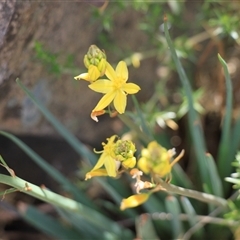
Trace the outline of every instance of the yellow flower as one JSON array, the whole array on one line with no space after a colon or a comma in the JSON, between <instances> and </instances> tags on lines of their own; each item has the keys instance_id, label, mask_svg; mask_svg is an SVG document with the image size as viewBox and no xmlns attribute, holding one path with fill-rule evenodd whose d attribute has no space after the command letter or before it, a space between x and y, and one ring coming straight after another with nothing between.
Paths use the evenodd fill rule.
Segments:
<instances>
[{"instance_id":1,"label":"yellow flower","mask_svg":"<svg viewBox=\"0 0 240 240\"><path fill-rule=\"evenodd\" d=\"M136 207L142 204L147 201L150 195L150 193L143 193L141 194L133 195L127 198L128 199L123 199L121 203L120 209L123 210L128 209L126 208L131 208Z\"/></svg>"},{"instance_id":2,"label":"yellow flower","mask_svg":"<svg viewBox=\"0 0 240 240\"><path fill-rule=\"evenodd\" d=\"M117 111L117 112L121 114L125 112L126 105L127 99L127 94L133 94L137 93L140 89L141 88L137 85L133 83L126 83L128 79L128 70L125 62L124 61L120 61L117 66L115 71L109 63L107 63L107 66L105 74L109 79L100 79L89 85L90 86L88 87L97 92L105 94L100 100L99 102L93 110L92 113L97 112L102 110L105 108L113 101L114 106Z\"/></svg>"},{"instance_id":3,"label":"yellow flower","mask_svg":"<svg viewBox=\"0 0 240 240\"><path fill-rule=\"evenodd\" d=\"M181 152L180 155L171 162L172 158L175 154L175 149L168 150L163 147L156 142L157 141L153 141L149 143L147 148L143 149L141 153L142 157L140 158L138 162L138 166L143 172L147 174L150 173L154 173L160 176L161 177L163 177L170 173L173 165L183 157L184 151Z\"/></svg>"},{"instance_id":4,"label":"yellow flower","mask_svg":"<svg viewBox=\"0 0 240 240\"><path fill-rule=\"evenodd\" d=\"M89 70L87 71L89 72L81 74L73 78L76 80L80 80L82 79L87 81L92 82L96 81L97 79L105 74L106 66L107 62L105 53L98 48L97 46L93 45L92 44L89 48L88 52L84 57L84 63L85 67Z\"/></svg>"},{"instance_id":5,"label":"yellow flower","mask_svg":"<svg viewBox=\"0 0 240 240\"><path fill-rule=\"evenodd\" d=\"M117 136L115 135L107 139L107 144L103 143L102 142L103 148L103 150L98 152L96 151L94 152L98 153L102 153L98 161L92 170L86 174L85 179L86 180L96 176L105 176L116 177L118 173L118 171L121 165L126 168L132 168L134 167L136 163L136 159L134 156L135 150L136 152L135 146L131 141L127 140L120 140L120 139L116 141ZM105 168L105 169L101 168L104 164Z\"/></svg>"},{"instance_id":6,"label":"yellow flower","mask_svg":"<svg viewBox=\"0 0 240 240\"><path fill-rule=\"evenodd\" d=\"M103 143L102 142L103 148L103 150L96 153L102 153L98 161L92 170L86 174L86 178L84 179L88 179L94 176L99 176L101 175L97 175L99 172L96 173L96 170L100 170L100 168L104 165L105 168L108 176L112 177L116 177L117 175L117 171L120 165L120 163L115 159L114 148L115 144L114 142L117 136L115 135L107 139L107 144ZM101 172L104 174L102 176L106 176L105 172Z\"/></svg>"}]
</instances>

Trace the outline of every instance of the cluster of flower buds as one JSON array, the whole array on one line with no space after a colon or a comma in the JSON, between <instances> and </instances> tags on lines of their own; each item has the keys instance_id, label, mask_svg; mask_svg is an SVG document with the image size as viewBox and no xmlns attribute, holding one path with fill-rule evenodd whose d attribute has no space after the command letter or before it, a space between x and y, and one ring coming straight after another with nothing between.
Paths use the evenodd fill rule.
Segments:
<instances>
[{"instance_id":1,"label":"cluster of flower buds","mask_svg":"<svg viewBox=\"0 0 240 240\"><path fill-rule=\"evenodd\" d=\"M172 167L176 162L180 160L184 153L184 151L182 151L178 157L173 160L173 158L176 153L175 148L168 150L160 145L155 141L153 141L148 144L147 148L144 148L141 152L141 157L138 161L138 167L146 174L154 174L160 177L161 178L171 173Z\"/></svg>"},{"instance_id":2,"label":"cluster of flower buds","mask_svg":"<svg viewBox=\"0 0 240 240\"><path fill-rule=\"evenodd\" d=\"M95 45L91 45L87 53L84 57L84 61L83 61L85 66L88 70L88 72L86 73L81 74L75 77L76 80L80 80L82 79L90 82L94 82L95 81L100 77L104 75L106 70L107 62L106 54L102 51Z\"/></svg>"}]
</instances>

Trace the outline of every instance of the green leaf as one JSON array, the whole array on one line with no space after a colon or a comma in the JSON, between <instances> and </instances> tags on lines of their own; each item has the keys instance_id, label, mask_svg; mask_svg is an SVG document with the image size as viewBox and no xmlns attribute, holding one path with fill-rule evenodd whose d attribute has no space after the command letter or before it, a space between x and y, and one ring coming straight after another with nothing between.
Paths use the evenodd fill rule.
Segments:
<instances>
[{"instance_id":1,"label":"green leaf","mask_svg":"<svg viewBox=\"0 0 240 240\"><path fill-rule=\"evenodd\" d=\"M218 167L220 175L222 178L227 177L230 175L232 168L231 162L235 159L229 159L229 154L230 144L229 140L230 140L232 136L230 134L231 127L232 113L232 109L233 95L232 84L227 65L226 63L218 53L218 58L220 62L223 67L224 71L226 87L226 111L224 115L223 121L222 134L221 139L219 144L218 157ZM223 182L223 185L226 192L229 188L229 185L226 184L226 182Z\"/></svg>"},{"instance_id":2,"label":"green leaf","mask_svg":"<svg viewBox=\"0 0 240 240\"><path fill-rule=\"evenodd\" d=\"M209 173L208 163L205 155L206 149L203 132L202 132L200 119L197 113L194 108L194 104L193 93L192 89L186 74L178 57L171 39L169 34L167 21L165 16L164 26L164 30L167 42L174 62L182 84L188 103L188 122L191 135L193 141L193 145L196 155L200 173L201 181L203 184L205 183L210 186L212 191L214 188L214 183L211 181Z\"/></svg>"},{"instance_id":3,"label":"green leaf","mask_svg":"<svg viewBox=\"0 0 240 240\"><path fill-rule=\"evenodd\" d=\"M171 219L170 223L171 221L172 228L171 228L173 232L173 238L176 239L180 239L180 236L182 236L183 230L182 222L180 221L179 216L181 212L181 211L177 198L173 196L169 196L165 199L165 203L167 211L172 215Z\"/></svg>"},{"instance_id":4,"label":"green leaf","mask_svg":"<svg viewBox=\"0 0 240 240\"><path fill-rule=\"evenodd\" d=\"M188 216L188 221L191 227L195 225L198 221L197 219L197 215L194 208L188 198L182 196L180 199L181 199L182 207L183 205L184 210Z\"/></svg>"},{"instance_id":5,"label":"green leaf","mask_svg":"<svg viewBox=\"0 0 240 240\"><path fill-rule=\"evenodd\" d=\"M151 219L149 215L147 214L141 214L136 220L136 227L137 237L142 240L148 240L152 239L157 240L159 239L155 230Z\"/></svg>"},{"instance_id":6,"label":"green leaf","mask_svg":"<svg viewBox=\"0 0 240 240\"><path fill-rule=\"evenodd\" d=\"M84 192L83 192L75 186L66 178L58 171L48 163L41 157L30 148L23 142L12 134L1 131L0 130L0 134L10 139L11 140L23 150L32 160L48 174L56 181L66 190L71 192L76 198L79 201L87 206L89 206L96 209L96 206L91 202L89 198L87 198Z\"/></svg>"},{"instance_id":7,"label":"green leaf","mask_svg":"<svg viewBox=\"0 0 240 240\"><path fill-rule=\"evenodd\" d=\"M213 184L214 182L214 189L211 191L217 196L223 197L223 187L221 179L217 170L217 168L214 160L211 154L207 153L209 154L206 154L208 162L209 170L211 181Z\"/></svg>"},{"instance_id":8,"label":"green leaf","mask_svg":"<svg viewBox=\"0 0 240 240\"><path fill-rule=\"evenodd\" d=\"M74 230L69 227L69 228L65 225L64 225L55 219L41 212L36 208L32 206L26 205L21 204L21 208L18 211L22 218L29 223L44 233L52 237L54 237L60 240L73 239L83 239L84 233L84 231L81 235L80 233Z\"/></svg>"},{"instance_id":9,"label":"green leaf","mask_svg":"<svg viewBox=\"0 0 240 240\"><path fill-rule=\"evenodd\" d=\"M41 188L22 179L17 177L13 177L0 174L0 182L13 187L24 193L32 196L45 202L47 202L57 207L59 207L65 210L73 213L78 214L88 222L93 225L100 228L102 232L103 231L109 231L110 228L113 233L119 236L128 239L132 239L132 232L127 229L122 228L116 223L109 219L105 216L99 212L93 209L71 199L62 196L46 189Z\"/></svg>"}]
</instances>

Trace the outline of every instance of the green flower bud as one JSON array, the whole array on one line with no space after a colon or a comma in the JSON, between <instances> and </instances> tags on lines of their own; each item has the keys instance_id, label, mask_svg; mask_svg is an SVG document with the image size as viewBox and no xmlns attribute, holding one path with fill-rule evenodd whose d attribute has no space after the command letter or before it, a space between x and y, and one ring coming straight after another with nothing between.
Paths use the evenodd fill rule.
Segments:
<instances>
[{"instance_id":1,"label":"green flower bud","mask_svg":"<svg viewBox=\"0 0 240 240\"><path fill-rule=\"evenodd\" d=\"M107 64L106 58L106 54L102 51L95 45L91 45L87 53L84 57L84 59L83 61L86 68L89 69L90 66L93 65L97 67L100 73L100 76L103 76L105 73L106 68Z\"/></svg>"},{"instance_id":2,"label":"green flower bud","mask_svg":"<svg viewBox=\"0 0 240 240\"><path fill-rule=\"evenodd\" d=\"M127 168L131 168L135 166L136 162L136 157L135 159L134 154L136 150L135 146L131 141L127 140L118 140L115 145L114 149L114 153L117 160L122 162L123 166Z\"/></svg>"}]
</instances>

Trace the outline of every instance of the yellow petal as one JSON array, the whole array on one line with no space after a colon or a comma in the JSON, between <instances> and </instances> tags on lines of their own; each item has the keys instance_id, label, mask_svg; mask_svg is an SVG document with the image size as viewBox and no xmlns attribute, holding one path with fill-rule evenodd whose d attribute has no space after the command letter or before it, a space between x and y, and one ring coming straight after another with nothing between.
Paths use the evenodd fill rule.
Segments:
<instances>
[{"instance_id":1,"label":"yellow petal","mask_svg":"<svg viewBox=\"0 0 240 240\"><path fill-rule=\"evenodd\" d=\"M126 82L128 78L128 71L126 63L124 61L120 61L117 66L116 69L116 73L118 78L119 77L125 81L123 82Z\"/></svg>"},{"instance_id":2,"label":"yellow petal","mask_svg":"<svg viewBox=\"0 0 240 240\"><path fill-rule=\"evenodd\" d=\"M122 161L122 165L126 168L128 169L129 168L133 168L136 164L136 158L134 157L131 158L124 161Z\"/></svg>"},{"instance_id":3,"label":"yellow petal","mask_svg":"<svg viewBox=\"0 0 240 240\"><path fill-rule=\"evenodd\" d=\"M118 91L117 92L117 93L114 99L114 106L117 111L121 114L125 112L126 105L127 99L126 94L120 90Z\"/></svg>"},{"instance_id":4,"label":"yellow petal","mask_svg":"<svg viewBox=\"0 0 240 240\"><path fill-rule=\"evenodd\" d=\"M105 73L106 69L106 63L107 63L106 59L102 58L97 67L98 67L99 70L102 77Z\"/></svg>"},{"instance_id":5,"label":"yellow petal","mask_svg":"<svg viewBox=\"0 0 240 240\"><path fill-rule=\"evenodd\" d=\"M88 69L88 73L90 81L94 81L98 79L100 76L100 72L96 66L92 65L90 65L90 67Z\"/></svg>"},{"instance_id":6,"label":"yellow petal","mask_svg":"<svg viewBox=\"0 0 240 240\"><path fill-rule=\"evenodd\" d=\"M122 89L127 93L130 94L134 94L138 92L138 91L142 89L136 84L132 83L127 83L125 84L124 85Z\"/></svg>"},{"instance_id":7,"label":"yellow petal","mask_svg":"<svg viewBox=\"0 0 240 240\"><path fill-rule=\"evenodd\" d=\"M76 80L83 80L90 81L88 73L84 73L79 75L73 78Z\"/></svg>"},{"instance_id":8,"label":"yellow petal","mask_svg":"<svg viewBox=\"0 0 240 240\"><path fill-rule=\"evenodd\" d=\"M161 162L161 163L153 167L152 171L161 177L163 177L170 173L172 168L171 169L171 164L170 166L169 162Z\"/></svg>"},{"instance_id":9,"label":"yellow petal","mask_svg":"<svg viewBox=\"0 0 240 240\"><path fill-rule=\"evenodd\" d=\"M116 165L115 161L111 156L107 155L105 157L105 163L104 163L106 170L108 174L108 176L112 177L116 177L117 173L116 172Z\"/></svg>"},{"instance_id":10,"label":"yellow petal","mask_svg":"<svg viewBox=\"0 0 240 240\"><path fill-rule=\"evenodd\" d=\"M105 93L107 93L111 91L112 89L113 91L113 85L111 81L107 80L98 80L93 83L89 85L89 88L96 92Z\"/></svg>"},{"instance_id":11,"label":"yellow petal","mask_svg":"<svg viewBox=\"0 0 240 240\"><path fill-rule=\"evenodd\" d=\"M105 161L105 155L107 154L104 153L102 154L101 155L95 166L93 167L92 171L100 168L104 165Z\"/></svg>"},{"instance_id":12,"label":"yellow petal","mask_svg":"<svg viewBox=\"0 0 240 240\"><path fill-rule=\"evenodd\" d=\"M149 166L148 159L144 157L142 157L138 160L138 164L137 164L139 169L141 170L146 174L148 174L150 171Z\"/></svg>"},{"instance_id":13,"label":"yellow petal","mask_svg":"<svg viewBox=\"0 0 240 240\"><path fill-rule=\"evenodd\" d=\"M86 180L91 179L93 177L104 176L108 176L108 174L106 170L107 169L98 169L96 170L91 171L87 173L86 172L85 179Z\"/></svg>"},{"instance_id":14,"label":"yellow petal","mask_svg":"<svg viewBox=\"0 0 240 240\"><path fill-rule=\"evenodd\" d=\"M107 62L107 66L106 69L105 74L112 82L115 78L116 79L117 76L112 66Z\"/></svg>"},{"instance_id":15,"label":"yellow petal","mask_svg":"<svg viewBox=\"0 0 240 240\"><path fill-rule=\"evenodd\" d=\"M143 193L141 194L133 195L126 199L124 199L122 200L120 208L122 210L126 210L124 209L129 208L136 207L147 201L150 195L150 194Z\"/></svg>"},{"instance_id":16,"label":"yellow petal","mask_svg":"<svg viewBox=\"0 0 240 240\"><path fill-rule=\"evenodd\" d=\"M112 101L114 98L116 94L116 92L114 91L110 91L112 92L109 92L101 98L97 105L96 106L93 110L92 112L96 111L100 111L107 107Z\"/></svg>"}]
</instances>

